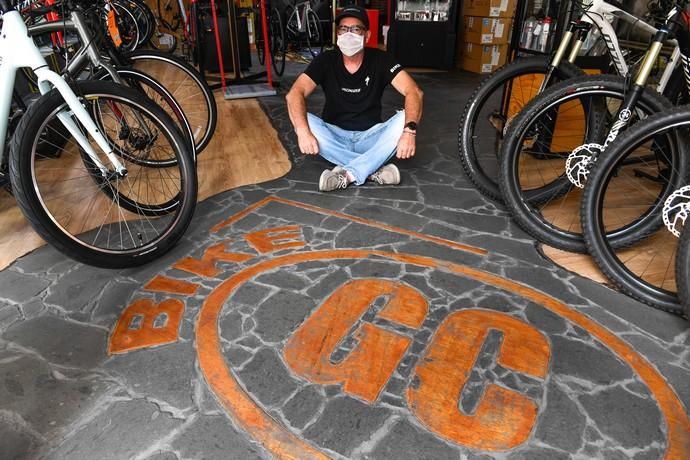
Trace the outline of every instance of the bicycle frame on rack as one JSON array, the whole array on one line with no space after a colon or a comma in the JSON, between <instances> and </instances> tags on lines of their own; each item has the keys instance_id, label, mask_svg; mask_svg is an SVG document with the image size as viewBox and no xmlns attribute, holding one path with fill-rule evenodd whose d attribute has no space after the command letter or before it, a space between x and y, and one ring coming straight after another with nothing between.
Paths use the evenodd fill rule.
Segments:
<instances>
[{"instance_id":1,"label":"bicycle frame on rack","mask_svg":"<svg viewBox=\"0 0 690 460\"><path fill-rule=\"evenodd\" d=\"M109 170L101 161L93 147L72 118L72 114L76 117L106 156L112 165L116 173L122 177L126 176L127 171L117 157L113 150L75 94L64 79L58 74L50 69L39 49L33 41L21 16L7 1L0 1L0 7L3 12L2 18L3 22L0 37L0 140L0 165L4 160L5 142L16 74L17 70L23 67L31 68L37 77L39 91L44 95L54 88L61 94L71 112L64 111L57 115L61 122L105 177L109 174Z\"/></svg>"},{"instance_id":2,"label":"bicycle frame on rack","mask_svg":"<svg viewBox=\"0 0 690 460\"><path fill-rule=\"evenodd\" d=\"M308 10L312 10L310 0L305 0L300 2L296 2L294 5L295 8L293 14L296 18L297 24L297 32L302 33L307 32L307 18L306 18ZM289 24L289 18L287 18L286 24Z\"/></svg>"}]
</instances>

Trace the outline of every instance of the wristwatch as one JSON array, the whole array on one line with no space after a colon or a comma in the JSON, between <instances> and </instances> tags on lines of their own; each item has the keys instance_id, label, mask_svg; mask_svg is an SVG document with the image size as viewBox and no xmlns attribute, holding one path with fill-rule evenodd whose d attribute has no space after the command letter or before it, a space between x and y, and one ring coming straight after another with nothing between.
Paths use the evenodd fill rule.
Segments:
<instances>
[{"instance_id":1,"label":"wristwatch","mask_svg":"<svg viewBox=\"0 0 690 460\"><path fill-rule=\"evenodd\" d=\"M404 128L409 130L411 131L415 131L416 133L417 127L417 123L414 121L408 121L404 126Z\"/></svg>"}]
</instances>

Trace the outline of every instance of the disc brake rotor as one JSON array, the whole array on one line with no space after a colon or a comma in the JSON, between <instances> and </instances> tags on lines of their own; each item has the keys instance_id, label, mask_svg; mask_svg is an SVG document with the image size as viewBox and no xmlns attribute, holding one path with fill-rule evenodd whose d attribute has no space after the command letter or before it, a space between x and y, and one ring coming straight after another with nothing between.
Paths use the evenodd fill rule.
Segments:
<instances>
[{"instance_id":1,"label":"disc brake rotor","mask_svg":"<svg viewBox=\"0 0 690 460\"><path fill-rule=\"evenodd\" d=\"M679 237L681 231L690 211L690 185L687 185L673 192L666 200L662 212L663 222L666 227L674 236Z\"/></svg>"},{"instance_id":2,"label":"disc brake rotor","mask_svg":"<svg viewBox=\"0 0 690 460\"><path fill-rule=\"evenodd\" d=\"M570 153L566 161L565 167L567 176L572 184L579 188L584 188L586 182L592 167L597 157L603 150L603 146L595 143L580 145Z\"/></svg>"}]
</instances>

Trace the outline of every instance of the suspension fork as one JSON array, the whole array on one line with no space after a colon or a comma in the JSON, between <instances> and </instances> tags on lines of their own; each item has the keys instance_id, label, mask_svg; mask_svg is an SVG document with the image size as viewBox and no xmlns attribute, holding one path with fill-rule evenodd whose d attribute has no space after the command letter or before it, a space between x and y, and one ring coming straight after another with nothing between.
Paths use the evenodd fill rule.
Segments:
<instances>
[{"instance_id":1,"label":"suspension fork","mask_svg":"<svg viewBox=\"0 0 690 460\"><path fill-rule=\"evenodd\" d=\"M620 131L628 125L632 117L632 114L644 90L652 70L660 55L665 40L668 36L670 32L668 28L662 27L656 34L649 49L645 55L644 59L628 93L624 98L623 103L616 116L616 119L608 133L604 145L604 150L616 139Z\"/></svg>"},{"instance_id":2,"label":"suspension fork","mask_svg":"<svg viewBox=\"0 0 690 460\"><path fill-rule=\"evenodd\" d=\"M577 21L572 21L569 25L550 63L547 71L539 89L539 93L543 92L549 84L554 72L560 65L570 47L571 50L567 57L567 62L574 63L577 57L592 24ZM571 49L570 46L574 37L575 40Z\"/></svg>"}]
</instances>

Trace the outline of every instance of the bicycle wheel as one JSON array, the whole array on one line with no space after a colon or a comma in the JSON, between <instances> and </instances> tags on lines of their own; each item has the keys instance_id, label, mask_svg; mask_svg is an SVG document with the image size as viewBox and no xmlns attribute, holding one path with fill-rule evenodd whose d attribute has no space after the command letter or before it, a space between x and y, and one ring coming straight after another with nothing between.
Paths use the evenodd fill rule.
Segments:
<instances>
[{"instance_id":1,"label":"bicycle wheel","mask_svg":"<svg viewBox=\"0 0 690 460\"><path fill-rule=\"evenodd\" d=\"M264 42L262 22L261 9L256 9L254 15L254 24L255 44L258 60L261 65L264 65L265 61L265 55ZM270 33L270 27L269 30Z\"/></svg>"},{"instance_id":2,"label":"bicycle wheel","mask_svg":"<svg viewBox=\"0 0 690 460\"><path fill-rule=\"evenodd\" d=\"M113 4L116 14L116 21L122 42L119 48L124 51L130 51L135 50L139 43L140 37L140 33L139 26L134 15L124 5L116 3Z\"/></svg>"},{"instance_id":3,"label":"bicycle wheel","mask_svg":"<svg viewBox=\"0 0 690 460\"><path fill-rule=\"evenodd\" d=\"M307 47L311 55L314 57L321 53L323 48L323 45L321 29L321 25L318 17L314 11L310 9L306 14L306 41Z\"/></svg>"},{"instance_id":4,"label":"bicycle wheel","mask_svg":"<svg viewBox=\"0 0 690 460\"><path fill-rule=\"evenodd\" d=\"M179 9L179 3L175 0L158 0L157 3L158 16L161 23L164 27L171 31L177 31L181 24L182 15Z\"/></svg>"},{"instance_id":5,"label":"bicycle wheel","mask_svg":"<svg viewBox=\"0 0 690 460\"><path fill-rule=\"evenodd\" d=\"M646 303L666 310L679 311L674 269L677 241L664 225L664 205L667 198L686 183L690 150L690 108L685 106L660 113L626 130L599 159L587 183L581 205L582 226L588 249L603 273L622 291ZM667 215L669 223L682 219L677 207L675 211Z\"/></svg>"},{"instance_id":6,"label":"bicycle wheel","mask_svg":"<svg viewBox=\"0 0 690 460\"><path fill-rule=\"evenodd\" d=\"M286 49L285 34L281 17L277 9L273 8L270 19L269 27L270 37L269 35L272 65L276 75L281 76L283 75L285 67L285 59Z\"/></svg>"},{"instance_id":7,"label":"bicycle wheel","mask_svg":"<svg viewBox=\"0 0 690 460\"><path fill-rule=\"evenodd\" d=\"M676 279L677 290L682 312L686 318L690 318L690 225L684 226L679 239L676 257L675 273Z\"/></svg>"},{"instance_id":8,"label":"bicycle wheel","mask_svg":"<svg viewBox=\"0 0 690 460\"><path fill-rule=\"evenodd\" d=\"M137 24L139 32L139 36L137 42L137 47L148 42L153 32L153 23L147 11L150 11L146 5L140 1L136 0L114 0L114 3L119 5L130 12L134 18Z\"/></svg>"},{"instance_id":9,"label":"bicycle wheel","mask_svg":"<svg viewBox=\"0 0 690 460\"><path fill-rule=\"evenodd\" d=\"M169 91L180 106L191 127L195 141L196 155L200 154L210 141L214 133L218 116L215 98L211 90L199 72L179 58L163 53L150 50L141 50L123 54L126 61L131 62L133 67L149 75L164 86Z\"/></svg>"},{"instance_id":10,"label":"bicycle wheel","mask_svg":"<svg viewBox=\"0 0 690 460\"><path fill-rule=\"evenodd\" d=\"M498 154L504 135L505 127L537 93L549 68L550 57L531 57L517 60L503 67L481 82L465 106L458 131L458 145L461 163L468 178L483 195L502 203L498 182ZM549 86L561 81L585 74L582 70L566 61L553 71Z\"/></svg>"},{"instance_id":11,"label":"bicycle wheel","mask_svg":"<svg viewBox=\"0 0 690 460\"><path fill-rule=\"evenodd\" d=\"M540 96L532 100L511 124L503 143L500 164L500 189L515 221L528 233L540 242L571 252L585 252L586 248L580 225L579 204L582 190L571 183L566 173L566 166L572 152L579 153L580 163L572 162L569 167L581 166L581 178L585 176L598 152L595 146L602 144L628 90L625 78L616 76L576 77L548 89ZM634 112L630 115L629 124L668 107L670 102L651 90L643 90Z\"/></svg>"},{"instance_id":12,"label":"bicycle wheel","mask_svg":"<svg viewBox=\"0 0 690 460\"><path fill-rule=\"evenodd\" d=\"M117 149L128 151L130 156L175 156L175 166L164 168L152 168L128 161L126 157L118 157L127 170L125 175L118 175L102 151L90 140L99 160L109 169L105 172L92 168L94 162L62 127L57 115L69 109L59 93L53 90L31 106L20 122L11 144L10 170L17 203L33 227L45 240L70 257L87 264L110 268L119 268L140 265L155 259L171 249L181 237L191 221L197 198L197 180L194 166L183 139L174 127L174 123L159 107L134 90L108 82L92 81L74 85L75 92L91 115L98 115L99 129L108 134L107 138L118 142ZM61 131L59 144L53 143L49 152L40 148L42 139L53 138L56 131ZM82 133L84 128L75 120Z\"/></svg>"},{"instance_id":13,"label":"bicycle wheel","mask_svg":"<svg viewBox=\"0 0 690 460\"><path fill-rule=\"evenodd\" d=\"M185 144L195 160L196 157L193 135L191 128L181 108L169 91L153 78L142 72L129 68L115 69L119 77L126 86L137 90L153 101L167 113L177 124L177 128L183 136L186 142ZM151 159L135 157L127 160L151 167L170 166L174 165L175 158L157 158ZM104 71L96 75L96 79L110 81L112 80L111 75ZM111 145L117 145L116 141L111 141ZM128 153L124 152L121 154L125 155Z\"/></svg>"}]
</instances>

